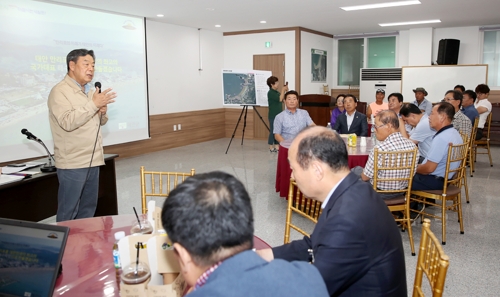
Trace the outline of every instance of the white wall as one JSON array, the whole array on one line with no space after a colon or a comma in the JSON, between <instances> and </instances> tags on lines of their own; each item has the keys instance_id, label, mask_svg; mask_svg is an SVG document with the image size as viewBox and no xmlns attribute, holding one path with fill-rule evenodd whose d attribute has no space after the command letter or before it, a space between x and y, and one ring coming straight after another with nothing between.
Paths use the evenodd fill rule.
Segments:
<instances>
[{"instance_id":1,"label":"white wall","mask_svg":"<svg viewBox=\"0 0 500 297\"><path fill-rule=\"evenodd\" d=\"M397 57L396 58L396 67L410 66L409 65L409 51L410 35L410 31L408 30L401 30L400 32L399 30L399 35L397 36L396 53Z\"/></svg>"},{"instance_id":2,"label":"white wall","mask_svg":"<svg viewBox=\"0 0 500 297\"><path fill-rule=\"evenodd\" d=\"M295 82L295 31L278 32L236 35L226 36L223 37L224 59L223 67L227 69L253 69L253 55L274 54L285 54L285 81L288 81L290 90L296 89ZM272 42L272 48L265 48L265 42ZM222 84L219 84L220 89Z\"/></svg>"},{"instance_id":3,"label":"white wall","mask_svg":"<svg viewBox=\"0 0 500 297\"><path fill-rule=\"evenodd\" d=\"M333 38L331 38L307 32L301 31L301 94L323 94L323 85L329 84L329 90L333 85L333 70L338 68L333 63ZM311 82L311 49L317 49L327 51L327 79L326 83L316 82Z\"/></svg>"},{"instance_id":4,"label":"white wall","mask_svg":"<svg viewBox=\"0 0 500 297\"><path fill-rule=\"evenodd\" d=\"M199 71L199 34L198 29L156 22L148 20L146 24L147 40L149 96L149 105L150 115L173 113L218 108L222 108L222 79L221 70L223 66L224 53L222 33L205 30L201 30L202 66L203 71Z\"/></svg>"},{"instance_id":5,"label":"white wall","mask_svg":"<svg viewBox=\"0 0 500 297\"><path fill-rule=\"evenodd\" d=\"M459 57L458 64L477 64L482 62L479 61L481 45L482 40L480 30L479 32L479 27L475 26L469 27L440 28L434 29L433 46L433 54L432 52L433 61L437 60L439 41L442 39L456 39L460 40Z\"/></svg>"},{"instance_id":6,"label":"white wall","mask_svg":"<svg viewBox=\"0 0 500 297\"><path fill-rule=\"evenodd\" d=\"M409 57L408 64L411 66L426 66L431 65L432 57L433 28L419 28L415 29L409 29Z\"/></svg>"}]
</instances>

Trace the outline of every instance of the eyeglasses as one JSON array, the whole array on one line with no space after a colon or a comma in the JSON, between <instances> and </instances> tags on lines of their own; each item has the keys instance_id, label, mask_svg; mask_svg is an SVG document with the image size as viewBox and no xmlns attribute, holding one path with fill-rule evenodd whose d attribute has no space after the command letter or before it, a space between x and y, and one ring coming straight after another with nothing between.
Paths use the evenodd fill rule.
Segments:
<instances>
[{"instance_id":1,"label":"eyeglasses","mask_svg":"<svg viewBox=\"0 0 500 297\"><path fill-rule=\"evenodd\" d=\"M383 124L381 125L380 125L376 126L378 125L373 125L373 127L377 130L382 127L386 125L387 124Z\"/></svg>"}]
</instances>

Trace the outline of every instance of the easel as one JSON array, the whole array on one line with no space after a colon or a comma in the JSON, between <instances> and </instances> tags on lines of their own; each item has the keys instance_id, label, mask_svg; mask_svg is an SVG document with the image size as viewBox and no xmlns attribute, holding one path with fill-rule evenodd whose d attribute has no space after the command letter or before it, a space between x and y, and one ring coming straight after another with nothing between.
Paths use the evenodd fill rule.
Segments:
<instances>
[{"instance_id":1,"label":"easel","mask_svg":"<svg viewBox=\"0 0 500 297\"><path fill-rule=\"evenodd\" d=\"M256 108L256 107L260 107L260 105L250 105L242 104L243 107L236 125L226 151L225 153L226 155L228 151L232 141L235 135L235 133L238 127L242 117L244 111L245 115L244 116L244 122L241 145L243 145L244 136L246 125L247 113L249 105L250 106L252 106L254 111L256 112L260 119L267 129L269 131L270 131L269 127L267 125L260 114Z\"/></svg>"}]
</instances>

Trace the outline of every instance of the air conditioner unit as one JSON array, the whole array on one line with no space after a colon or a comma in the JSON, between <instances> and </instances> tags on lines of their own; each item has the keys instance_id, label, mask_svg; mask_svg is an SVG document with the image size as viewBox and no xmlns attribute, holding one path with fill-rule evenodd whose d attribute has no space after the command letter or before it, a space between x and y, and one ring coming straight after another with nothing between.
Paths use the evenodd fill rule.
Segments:
<instances>
[{"instance_id":1,"label":"air conditioner unit","mask_svg":"<svg viewBox=\"0 0 500 297\"><path fill-rule=\"evenodd\" d=\"M402 68L360 68L360 75L361 78L360 83L360 91L359 100L365 102L370 103L375 101L376 90L381 88L385 90L386 97L383 101L387 102L387 96L392 93L397 92L401 92L401 88Z\"/></svg>"}]
</instances>

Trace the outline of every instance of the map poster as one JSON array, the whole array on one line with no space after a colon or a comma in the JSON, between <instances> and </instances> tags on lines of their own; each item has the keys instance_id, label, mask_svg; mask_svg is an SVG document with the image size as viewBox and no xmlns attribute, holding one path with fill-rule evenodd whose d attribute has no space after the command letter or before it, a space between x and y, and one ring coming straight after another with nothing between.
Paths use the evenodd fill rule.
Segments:
<instances>
[{"instance_id":1,"label":"map poster","mask_svg":"<svg viewBox=\"0 0 500 297\"><path fill-rule=\"evenodd\" d=\"M313 49L311 49L311 81L314 82L326 82L327 78L327 52L323 50Z\"/></svg>"},{"instance_id":2,"label":"map poster","mask_svg":"<svg viewBox=\"0 0 500 297\"><path fill-rule=\"evenodd\" d=\"M267 95L269 88L266 83L267 79L272 75L272 71L226 69L222 69L223 95L223 104L226 105L238 106L243 104L248 105L253 105L268 106Z\"/></svg>"}]
</instances>

